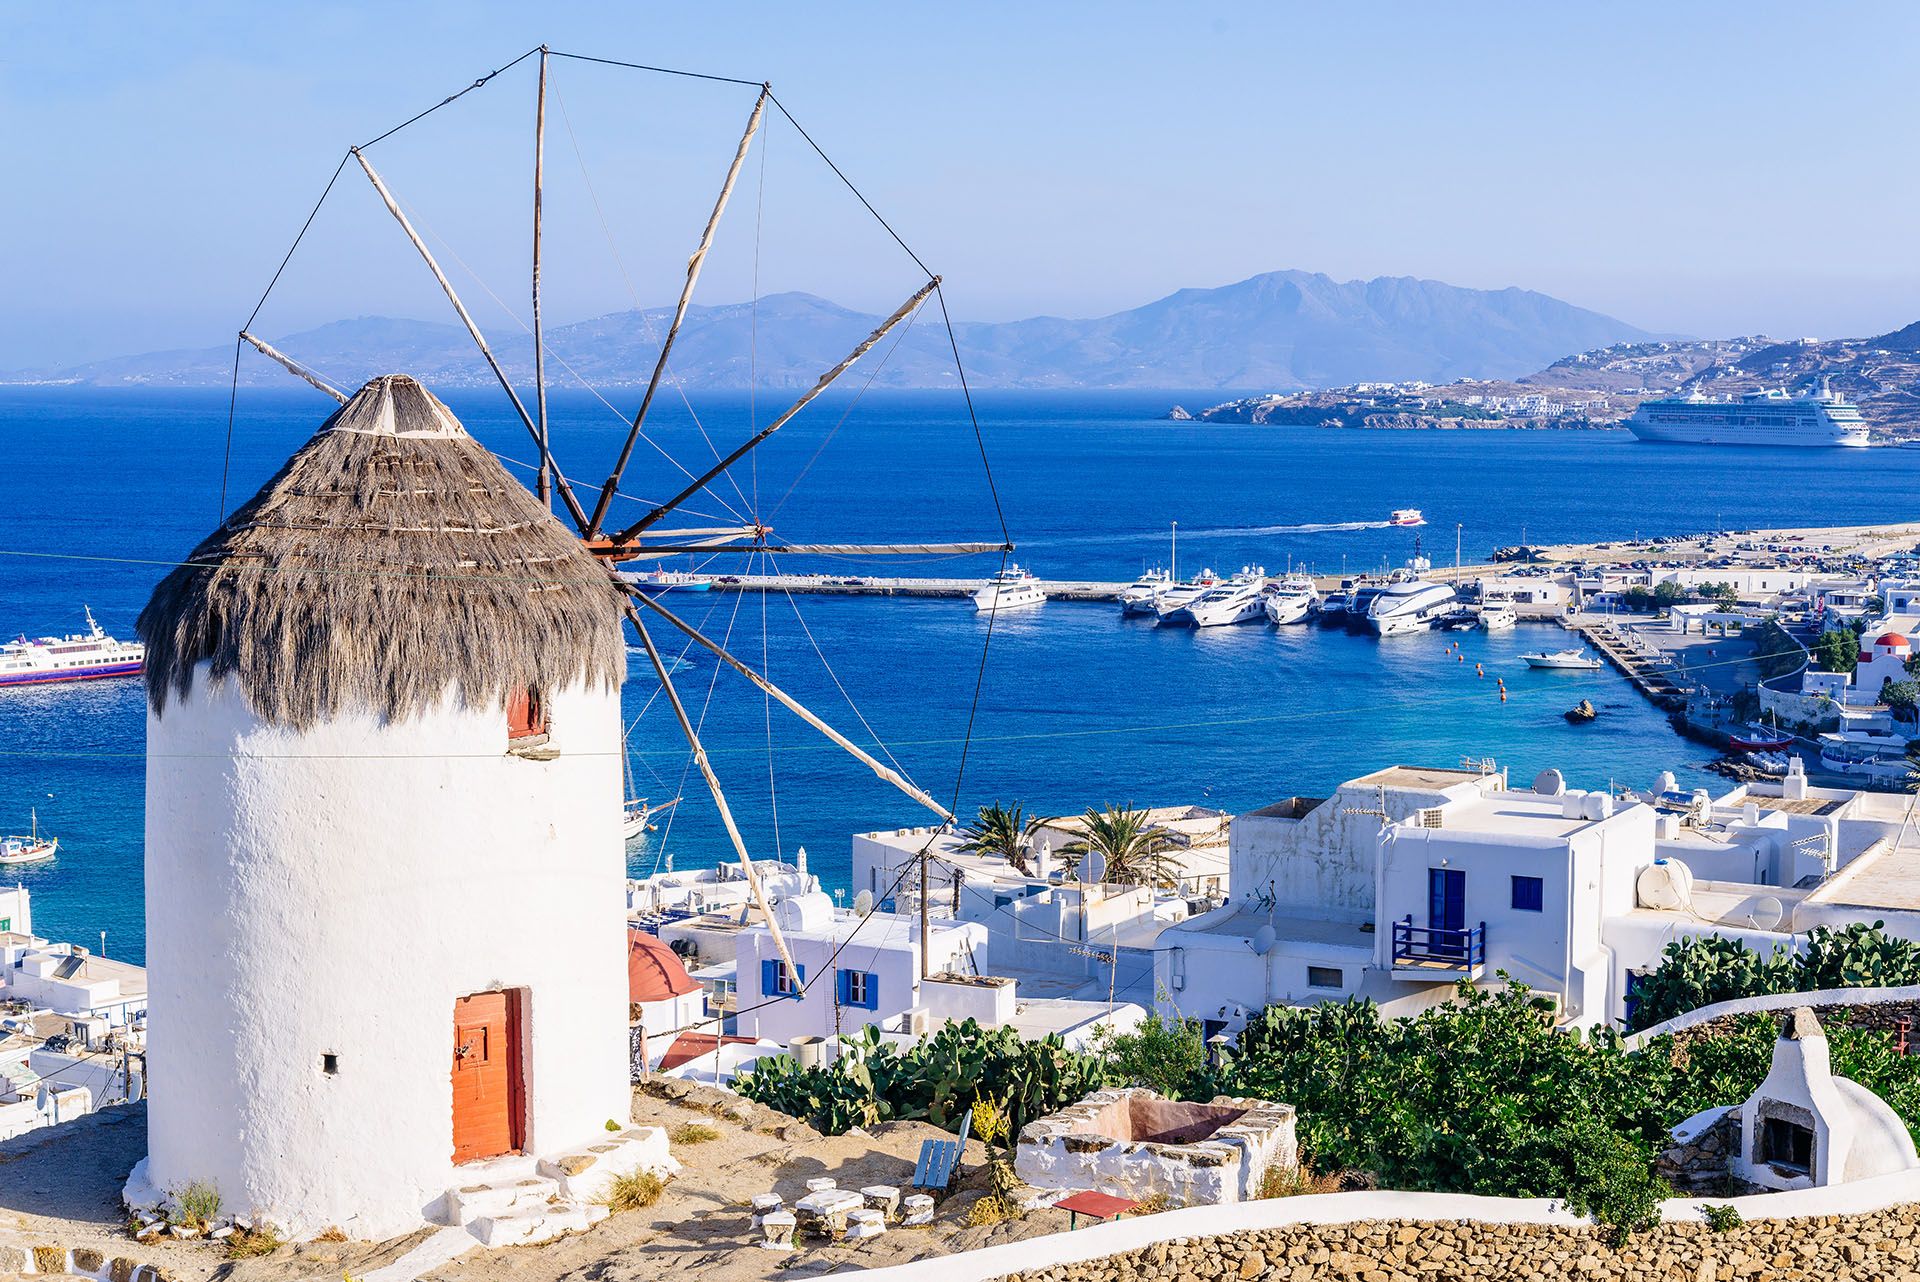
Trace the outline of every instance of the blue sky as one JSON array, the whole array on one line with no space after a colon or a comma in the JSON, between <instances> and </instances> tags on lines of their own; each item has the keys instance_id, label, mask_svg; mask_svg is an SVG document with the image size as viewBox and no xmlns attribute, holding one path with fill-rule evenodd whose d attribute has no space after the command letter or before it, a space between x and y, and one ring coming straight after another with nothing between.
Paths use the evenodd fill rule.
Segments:
<instances>
[{"instance_id":1,"label":"blue sky","mask_svg":"<svg viewBox=\"0 0 1920 1282\"><path fill-rule=\"evenodd\" d=\"M770 80L786 104L938 272L959 316L1092 315L1286 266L1350 277L1408 273L1476 287L1531 287L1660 331L1832 336L1872 333L1920 318L1920 177L1910 159L1920 8L1896 4L841 5L280 5L10 5L0 16L0 266L0 369L223 341L245 316L346 145L372 136L535 44ZM549 315L564 320L668 300L751 102L751 92L556 63L549 140ZM455 278L488 325L524 310L533 79L528 63L369 154L457 262ZM794 287L881 309L911 290L916 274L779 121L767 133L765 171L750 167L701 291L705 302ZM364 312L442 318L442 306L357 171L349 170L259 323L268 334Z\"/></svg>"}]
</instances>

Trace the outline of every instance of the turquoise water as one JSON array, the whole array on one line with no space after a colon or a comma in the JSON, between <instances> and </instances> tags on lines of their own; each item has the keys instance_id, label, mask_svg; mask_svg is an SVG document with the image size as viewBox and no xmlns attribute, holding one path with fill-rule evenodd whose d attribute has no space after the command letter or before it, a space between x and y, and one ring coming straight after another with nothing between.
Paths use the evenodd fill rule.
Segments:
<instances>
[{"instance_id":1,"label":"turquoise water","mask_svg":"<svg viewBox=\"0 0 1920 1282\"><path fill-rule=\"evenodd\" d=\"M1274 527L1377 521L1393 507L1425 508L1429 553L1448 560L1456 522L1469 559L1501 544L1687 531L1722 524L1850 523L1910 517L1920 451L1770 453L1637 445L1622 433L1409 433L1172 425L1156 417L1187 394L1005 394L980 398L995 477L1020 559L1045 577L1124 579L1165 558L1167 523L1181 522L1181 566L1310 563L1325 571L1403 562L1414 546L1407 529L1287 530ZM1054 602L996 624L960 797L961 810L998 798L1053 812L1109 802L1208 804L1235 812L1397 762L1445 765L1491 756L1522 780L1555 765L1581 786L1647 781L1663 767L1696 781L1709 751L1684 742L1614 674L1534 674L1515 655L1563 640L1557 628L1371 639L1304 627L1171 630L1119 619L1114 607ZM156 580L217 520L226 420L226 393L0 389L1 474L0 632L73 630L83 601L123 637ZM986 626L965 601L711 594L682 597L679 608L863 744L884 743L908 774L944 800L952 797ZM64 844L57 863L14 873L33 890L40 932L141 957L142 698L138 682L0 691L0 827L24 826L30 805ZM925 392L818 405L770 441L719 495L733 509L758 511L788 541L880 541L991 538L999 533L975 445L957 397ZM801 844L829 882L844 878L850 832L919 822L924 813L731 673L693 655L675 682L701 727L751 849L789 854ZM626 689L634 775L643 794L687 797L667 830L631 853L636 873L668 854L683 868L723 858L726 841L643 659ZM242 392L227 502L248 496L324 417L328 404L311 394ZM556 398L556 454L579 480L604 475L623 425L593 400ZM493 394L449 398L478 436L514 459L529 449ZM684 411L669 406L649 425L662 446L689 468L714 455ZM705 430L723 450L745 433L752 412L743 397L696 400ZM997 557L925 563L832 563L834 571L986 576ZM643 498L665 497L681 476L643 445L628 486ZM1584 696L1603 709L1596 725L1570 728L1560 713ZM731 514L703 497L695 523ZM744 555L707 565L714 574L746 568Z\"/></svg>"}]
</instances>

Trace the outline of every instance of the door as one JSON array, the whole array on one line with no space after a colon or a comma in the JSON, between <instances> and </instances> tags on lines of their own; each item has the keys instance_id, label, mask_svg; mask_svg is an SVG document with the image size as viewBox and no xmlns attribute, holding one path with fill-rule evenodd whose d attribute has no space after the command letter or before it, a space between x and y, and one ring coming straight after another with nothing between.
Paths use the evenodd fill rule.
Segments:
<instances>
[{"instance_id":1,"label":"door","mask_svg":"<svg viewBox=\"0 0 1920 1282\"><path fill-rule=\"evenodd\" d=\"M454 1008L455 1033L452 1069L452 1131L455 1163L467 1162L519 1151L523 1140L524 1090L520 1059L520 1004L515 991L492 991L459 998Z\"/></svg>"},{"instance_id":2,"label":"door","mask_svg":"<svg viewBox=\"0 0 1920 1282\"><path fill-rule=\"evenodd\" d=\"M1465 923L1464 897L1465 875L1462 869L1429 869L1429 926L1435 933L1428 938L1433 951L1445 955L1457 955L1465 951L1464 927Z\"/></svg>"}]
</instances>

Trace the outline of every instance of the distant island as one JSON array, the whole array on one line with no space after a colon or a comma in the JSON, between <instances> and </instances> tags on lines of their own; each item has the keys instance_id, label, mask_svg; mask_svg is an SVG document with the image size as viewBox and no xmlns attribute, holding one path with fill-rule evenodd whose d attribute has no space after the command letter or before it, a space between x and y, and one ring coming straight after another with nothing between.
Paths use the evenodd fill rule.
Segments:
<instances>
[{"instance_id":1,"label":"distant island","mask_svg":"<svg viewBox=\"0 0 1920 1282\"><path fill-rule=\"evenodd\" d=\"M1647 397L1701 394L1717 399L1778 386L1797 391L1829 377L1832 390L1854 402L1874 429L1895 436L1920 435L1920 321L1894 332L1864 339L1778 341L1764 336L1708 340L1659 340L1619 343L1561 358L1538 372L1513 380L1463 378L1442 385L1424 380L1369 380L1321 390L1283 391L1237 399L1192 411L1176 404L1166 415L1172 421L1387 429L1516 430L1616 427Z\"/></svg>"},{"instance_id":2,"label":"distant island","mask_svg":"<svg viewBox=\"0 0 1920 1282\"><path fill-rule=\"evenodd\" d=\"M1339 282L1318 273L1280 270L1217 288L1184 289L1140 307L1093 319L1036 318L1002 323L964 322L955 326L970 381L978 387L1037 389L1309 389L1376 380L1512 379L1570 352L1654 337L1626 323L1532 291L1471 289L1403 276ZM807 294L783 293L747 303L694 307L674 349L673 371L683 385L696 388L804 387L848 352L881 318ZM404 370L441 389L489 386L492 378L463 330L451 323L363 316L288 334L261 335L340 386L355 386L375 374ZM554 387L574 386L573 372L599 389L644 385L672 313L660 308L626 311L547 329ZM121 357L74 366L15 371L0 381L103 387L225 387L232 373L233 347L223 345ZM954 387L953 357L937 316L922 315L898 342L877 350L864 370L880 388ZM531 382L531 342L503 329L488 336L515 381ZM250 351L243 354L241 377L246 384L283 385L288 375Z\"/></svg>"}]
</instances>

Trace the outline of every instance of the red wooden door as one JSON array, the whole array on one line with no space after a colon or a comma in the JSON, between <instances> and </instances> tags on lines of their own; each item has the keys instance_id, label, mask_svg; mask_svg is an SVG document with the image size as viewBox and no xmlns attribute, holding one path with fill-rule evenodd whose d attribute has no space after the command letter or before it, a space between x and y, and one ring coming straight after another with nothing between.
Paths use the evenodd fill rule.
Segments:
<instances>
[{"instance_id":1,"label":"red wooden door","mask_svg":"<svg viewBox=\"0 0 1920 1282\"><path fill-rule=\"evenodd\" d=\"M455 1163L466 1162L518 1151L522 1144L523 1080L519 1060L520 1029L517 994L497 990L457 999L455 1009L455 1045L452 1067L452 1130Z\"/></svg>"}]
</instances>

